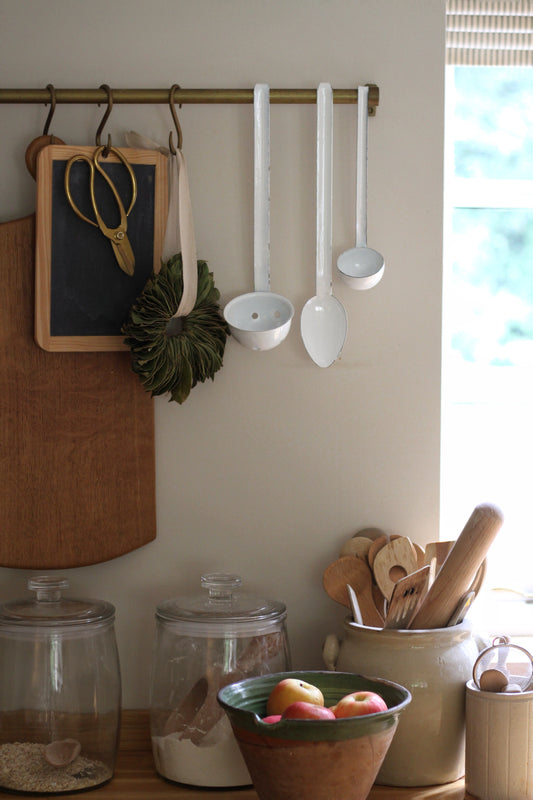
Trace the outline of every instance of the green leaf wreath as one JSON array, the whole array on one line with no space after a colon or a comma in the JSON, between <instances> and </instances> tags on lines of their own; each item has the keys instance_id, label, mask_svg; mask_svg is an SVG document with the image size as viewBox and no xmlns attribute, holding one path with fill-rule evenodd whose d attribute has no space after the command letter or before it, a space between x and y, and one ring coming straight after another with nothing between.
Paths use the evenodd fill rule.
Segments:
<instances>
[{"instance_id":1,"label":"green leaf wreath","mask_svg":"<svg viewBox=\"0 0 533 800\"><path fill-rule=\"evenodd\" d=\"M214 380L214 375L222 366L226 339L229 334L228 326L220 312L219 301L220 295L205 261L197 260L198 282L196 303L192 311L185 317L173 318L183 293L183 270L182 257L180 252L161 265L160 272L152 275L141 294L131 309L127 320L122 328L126 343L131 351L133 371L138 375L144 388L154 396L170 392L170 400L183 404L198 381L203 382L209 378Z\"/></svg>"}]
</instances>

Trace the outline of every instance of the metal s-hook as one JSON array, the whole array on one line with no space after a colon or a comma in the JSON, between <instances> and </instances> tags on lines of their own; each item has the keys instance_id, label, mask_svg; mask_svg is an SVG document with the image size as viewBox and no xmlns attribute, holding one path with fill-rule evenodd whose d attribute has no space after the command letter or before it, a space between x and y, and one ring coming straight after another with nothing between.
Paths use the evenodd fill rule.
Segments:
<instances>
[{"instance_id":1,"label":"metal s-hook","mask_svg":"<svg viewBox=\"0 0 533 800\"><path fill-rule=\"evenodd\" d=\"M50 94L50 110L47 117L43 130L43 136L48 135L48 132L52 118L54 114L56 106L56 98L55 89L52 84L48 84L46 87Z\"/></svg>"},{"instance_id":2,"label":"metal s-hook","mask_svg":"<svg viewBox=\"0 0 533 800\"><path fill-rule=\"evenodd\" d=\"M181 88L178 84L174 84L170 89L169 100L169 106L174 122L177 134L177 144L178 150L182 150L182 132L174 103L174 94L176 90ZM169 137L169 149L172 155L176 155L176 149L173 143L173 135L171 130Z\"/></svg>"},{"instance_id":3,"label":"metal s-hook","mask_svg":"<svg viewBox=\"0 0 533 800\"><path fill-rule=\"evenodd\" d=\"M101 147L100 137L106 123L112 110L113 104L113 98L111 89L108 84L103 84L98 88L103 89L107 92L108 99L106 111L101 121L96 133L96 145ZM107 157L112 146L111 134L108 134L108 139L107 144L102 154L105 159Z\"/></svg>"}]
</instances>

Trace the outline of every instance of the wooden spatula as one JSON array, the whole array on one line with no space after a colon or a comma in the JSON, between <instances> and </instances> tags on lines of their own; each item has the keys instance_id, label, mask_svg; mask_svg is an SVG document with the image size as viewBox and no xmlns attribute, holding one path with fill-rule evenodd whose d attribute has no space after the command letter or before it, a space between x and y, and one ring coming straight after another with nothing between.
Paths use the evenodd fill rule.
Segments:
<instances>
[{"instance_id":1,"label":"wooden spatula","mask_svg":"<svg viewBox=\"0 0 533 800\"><path fill-rule=\"evenodd\" d=\"M454 544L454 541L438 541L428 543L425 548L424 561L425 565L431 563L432 559L436 559L436 574L437 574Z\"/></svg>"},{"instance_id":2,"label":"wooden spatula","mask_svg":"<svg viewBox=\"0 0 533 800\"><path fill-rule=\"evenodd\" d=\"M475 508L460 535L454 544L410 625L412 629L442 628L447 625L460 600L469 589L475 576L503 522L503 515L496 506L489 504L480 504Z\"/></svg>"},{"instance_id":3,"label":"wooden spatula","mask_svg":"<svg viewBox=\"0 0 533 800\"><path fill-rule=\"evenodd\" d=\"M430 565L426 565L397 581L394 587L384 624L384 628L391 629L408 629L410 621L416 612L428 589L432 569Z\"/></svg>"}]
</instances>

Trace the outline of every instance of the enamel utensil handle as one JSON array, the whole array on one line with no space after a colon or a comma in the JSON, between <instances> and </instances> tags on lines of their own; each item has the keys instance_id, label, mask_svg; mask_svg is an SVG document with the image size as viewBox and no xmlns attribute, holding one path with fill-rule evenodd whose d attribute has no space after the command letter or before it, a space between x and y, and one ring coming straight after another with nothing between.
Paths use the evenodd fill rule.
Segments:
<instances>
[{"instance_id":1,"label":"enamel utensil handle","mask_svg":"<svg viewBox=\"0 0 533 800\"><path fill-rule=\"evenodd\" d=\"M503 515L498 508L489 503L476 506L459 537L454 544L410 625L411 629L441 628L446 627L462 596L467 592L495 537L503 523Z\"/></svg>"},{"instance_id":2,"label":"enamel utensil handle","mask_svg":"<svg viewBox=\"0 0 533 800\"><path fill-rule=\"evenodd\" d=\"M350 603L350 607L352 612L353 619L357 624L362 625L364 624L357 596L350 584L346 584L346 588Z\"/></svg>"},{"instance_id":3,"label":"enamel utensil handle","mask_svg":"<svg viewBox=\"0 0 533 800\"><path fill-rule=\"evenodd\" d=\"M254 88L254 287L255 291L270 292L270 127L269 86L265 84L256 84Z\"/></svg>"},{"instance_id":4,"label":"enamel utensil handle","mask_svg":"<svg viewBox=\"0 0 533 800\"><path fill-rule=\"evenodd\" d=\"M358 86L358 94L357 98L358 108L357 143L356 201L356 247L366 247L367 243L367 165L368 155L367 148L368 126L368 86Z\"/></svg>"},{"instance_id":5,"label":"enamel utensil handle","mask_svg":"<svg viewBox=\"0 0 533 800\"><path fill-rule=\"evenodd\" d=\"M332 148L333 118L333 95L331 85L327 83L320 83L317 92L317 197L316 220L316 293L319 298L332 292L332 166L333 152Z\"/></svg>"}]
</instances>

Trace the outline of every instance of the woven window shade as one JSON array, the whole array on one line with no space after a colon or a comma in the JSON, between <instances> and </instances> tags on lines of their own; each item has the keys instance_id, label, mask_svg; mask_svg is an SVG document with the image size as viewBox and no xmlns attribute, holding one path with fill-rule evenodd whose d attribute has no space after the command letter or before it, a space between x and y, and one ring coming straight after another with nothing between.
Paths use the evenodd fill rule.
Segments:
<instances>
[{"instance_id":1,"label":"woven window shade","mask_svg":"<svg viewBox=\"0 0 533 800\"><path fill-rule=\"evenodd\" d=\"M533 0L447 0L446 9L447 28L446 37L446 45L447 63L452 65L485 66L533 66Z\"/></svg>"}]
</instances>

